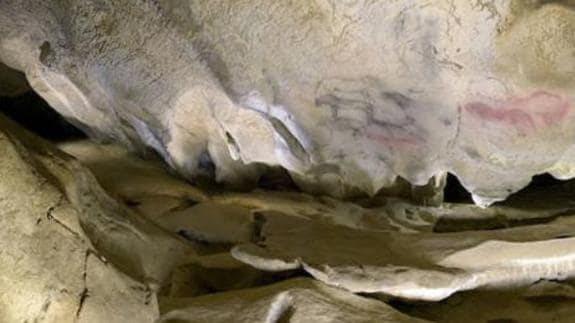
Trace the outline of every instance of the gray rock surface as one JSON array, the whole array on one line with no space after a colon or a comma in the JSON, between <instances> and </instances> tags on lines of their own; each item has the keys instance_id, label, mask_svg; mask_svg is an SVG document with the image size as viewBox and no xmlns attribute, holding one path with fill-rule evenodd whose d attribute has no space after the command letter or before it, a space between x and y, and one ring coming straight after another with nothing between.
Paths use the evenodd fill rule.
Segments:
<instances>
[{"instance_id":1,"label":"gray rock surface","mask_svg":"<svg viewBox=\"0 0 575 323\"><path fill-rule=\"evenodd\" d=\"M64 142L58 148L0 117L0 322L234 322L420 322L419 318L442 322L572 322L575 272L575 190L572 182L532 189L507 198L527 185L535 174L549 173L562 181L575 177L575 56L575 1L465 0L353 0L233 1L225 0L0 0L0 96L16 96L31 87L62 115L97 141ZM448 172L456 175L476 203L442 203ZM290 191L244 190L277 174Z\"/></svg>"},{"instance_id":2,"label":"gray rock surface","mask_svg":"<svg viewBox=\"0 0 575 323\"><path fill-rule=\"evenodd\" d=\"M482 206L501 200L528 184L533 175L548 172L563 180L575 176L573 140L575 133L572 110L575 84L575 60L572 55L575 44L575 14L572 1L533 1L511 0L481 1L436 1L424 5L418 0L386 1L303 0L263 4L259 1L148 0L135 3L106 0L5 0L0 3L0 60L9 66L24 71L32 87L58 111L95 137L112 139L140 150L146 147L156 151L176 170L190 178L211 177L238 187L254 181L263 170L262 165L278 165L288 170L297 183L306 190L340 196L375 192L394 183L399 176L416 185L424 185L434 176L453 172Z\"/></svg>"}]
</instances>

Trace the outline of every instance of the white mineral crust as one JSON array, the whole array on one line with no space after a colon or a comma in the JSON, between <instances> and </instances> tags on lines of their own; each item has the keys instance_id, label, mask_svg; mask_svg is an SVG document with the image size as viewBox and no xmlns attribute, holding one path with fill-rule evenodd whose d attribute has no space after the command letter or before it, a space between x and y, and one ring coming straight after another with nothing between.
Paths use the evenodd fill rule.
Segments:
<instances>
[{"instance_id":1,"label":"white mineral crust","mask_svg":"<svg viewBox=\"0 0 575 323\"><path fill-rule=\"evenodd\" d=\"M303 0L290 1L168 0L123 1L101 0L4 0L0 2L0 60L11 67L24 71L32 87L62 114L97 138L110 138L134 148L152 148L181 173L189 177L212 176L220 181L239 186L258 178L263 164L283 166L303 188L339 196L361 192L372 194L401 177L416 185L424 185L432 176L449 172L457 176L479 205L489 205L526 186L533 175L548 172L561 179L575 177L573 140L575 131L572 109L575 99L575 13L572 1L538 1L504 0L487 1L441 0L425 2L418 0L377 1Z\"/></svg>"}]
</instances>

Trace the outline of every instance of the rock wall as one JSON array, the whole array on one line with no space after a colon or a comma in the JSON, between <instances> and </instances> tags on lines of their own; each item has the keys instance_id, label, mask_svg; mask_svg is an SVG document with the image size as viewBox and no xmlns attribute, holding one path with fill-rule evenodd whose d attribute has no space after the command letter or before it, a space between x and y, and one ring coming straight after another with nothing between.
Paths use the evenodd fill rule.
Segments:
<instances>
[{"instance_id":1,"label":"rock wall","mask_svg":"<svg viewBox=\"0 0 575 323\"><path fill-rule=\"evenodd\" d=\"M47 322L310 322L423 322L420 318L441 322L480 322L509 320L521 322L571 322L575 309L575 271L573 181L518 195L503 204L485 209L469 204L444 204L438 207L418 206L397 198L372 199L366 205L293 192L256 191L251 193L205 192L168 173L160 161L145 161L117 146L96 144L88 141L61 144L61 148L72 156L0 117L0 322L42 321Z\"/></svg>"},{"instance_id":2,"label":"rock wall","mask_svg":"<svg viewBox=\"0 0 575 323\"><path fill-rule=\"evenodd\" d=\"M25 72L32 87L58 111L94 137L114 140L132 148L156 150L174 169L191 178L210 177L239 187L255 180L264 169L263 165L278 165L288 170L297 183L306 190L344 196L360 192L371 194L392 185L399 176L416 185L425 185L433 176L453 172L482 206L500 200L527 185L533 175L548 172L563 180L575 176L573 138L575 131L572 109L575 98L575 14L573 1L532 1L510 0L480 1L371 1L299 0L290 2L169 0L127 2L107 0L5 0L0 3L0 61Z\"/></svg>"}]
</instances>

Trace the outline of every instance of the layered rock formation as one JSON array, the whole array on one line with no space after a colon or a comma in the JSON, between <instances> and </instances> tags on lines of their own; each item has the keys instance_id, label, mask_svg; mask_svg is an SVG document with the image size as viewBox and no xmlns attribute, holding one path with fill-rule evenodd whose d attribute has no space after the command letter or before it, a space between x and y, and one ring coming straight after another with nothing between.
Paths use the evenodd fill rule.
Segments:
<instances>
[{"instance_id":1,"label":"layered rock formation","mask_svg":"<svg viewBox=\"0 0 575 323\"><path fill-rule=\"evenodd\" d=\"M421 1L417 0L375 1L297 0L293 1L143 0L135 2L104 0L0 0L0 111L10 102L10 112L33 102L20 95L31 88L74 125L86 132L91 139L53 144L0 115L0 322L508 322L571 322L575 311L575 204L574 181L519 191L537 174L548 173L564 181L575 176L575 114L575 3L571 0ZM476 202L443 202L448 172L455 175ZM38 132L52 141L62 138Z\"/></svg>"},{"instance_id":2,"label":"layered rock formation","mask_svg":"<svg viewBox=\"0 0 575 323\"><path fill-rule=\"evenodd\" d=\"M33 88L51 103L54 108L95 137L110 138L129 146L156 150L174 169L191 178L206 176L238 186L256 179L266 165L279 165L287 170L305 190L340 196L362 192L370 194L393 184L398 175L416 185L425 185L431 177L454 172L479 203L486 206L527 185L533 175L548 172L562 179L573 177L572 140L574 133L572 110L575 73L574 53L575 14L572 1L436 1L427 5L415 0L393 1L338 1L324 0L266 4L255 1L142 1L137 4L90 0L72 1L4 0L0 5L0 61L25 72Z\"/></svg>"},{"instance_id":3,"label":"layered rock formation","mask_svg":"<svg viewBox=\"0 0 575 323\"><path fill-rule=\"evenodd\" d=\"M526 194L505 205L484 209L468 204L445 204L439 207L419 206L394 197L355 203L297 193L260 191L250 193L204 192L168 174L158 161L144 161L118 147L84 142L68 143L60 146L80 161L1 118L2 134L0 232L2 278L0 282L0 314L3 321L12 322L42 320L48 322L206 322L303 322L316 321L374 322L418 322L419 318L442 322L480 322L502 319L569 322L573 314L573 288L569 281L575 276L574 263L572 184L555 186L535 193L539 201ZM465 311L477 311L477 316L471 319ZM403 303L422 300L440 303Z\"/></svg>"},{"instance_id":4,"label":"layered rock formation","mask_svg":"<svg viewBox=\"0 0 575 323\"><path fill-rule=\"evenodd\" d=\"M0 193L2 197L0 238L3 248L0 264L2 268L0 314L3 322L35 321L54 322L141 322L170 321L176 318L192 321L230 322L231 317L239 318L238 322L274 321L289 315L297 321L304 321L314 311L330 311L333 319L350 319L417 322L381 302L367 299L305 279L291 280L259 290L245 290L238 295L246 303L226 304L230 297L225 293L208 302L209 298L189 298L219 289L225 291L273 282L277 279L241 264L227 255L224 248L202 246L178 237L181 228L165 231L142 215L151 213L148 203L144 208L147 212L137 213L103 191L91 173L72 158L44 141L31 135L5 119L0 119L2 159ZM161 171L154 165L140 162L140 169L129 157L119 166L117 148L110 150L117 153L100 156L100 164L89 164L97 170L120 168L124 171L124 186L109 188L114 197L132 198L125 203L139 211L144 209L134 198L157 200L171 196L183 205L207 199L205 195L167 175L147 178L157 184L151 191L139 185L141 166L145 166L148 174ZM227 242L210 236L210 232L223 235L231 242L249 242L252 234L234 240L233 236L244 224L210 218L219 214L231 221L237 215L222 203L219 208L215 205L198 214L198 207L190 207L188 212L197 213L196 219L187 219L188 224L197 224L204 240L218 243ZM245 312L238 317L236 311L224 312L237 305ZM155 218L159 225L171 217ZM133 187L136 192L125 192L124 187ZM83 150L103 149L88 145ZM162 306L158 307L158 295L163 297ZM236 206L241 209L249 216L249 209ZM99 179L107 183L105 175Z\"/></svg>"},{"instance_id":5,"label":"layered rock formation","mask_svg":"<svg viewBox=\"0 0 575 323\"><path fill-rule=\"evenodd\" d=\"M1 198L0 235L2 250L0 261L2 272L0 283L0 313L2 322L40 321L51 322L104 322L153 321L158 314L156 297L151 287L160 283L173 268L173 261L183 262L194 254L193 248L124 209L122 205L109 197L99 186L93 176L72 158L39 139L32 136L2 118L1 125L0 145L2 152L0 194Z\"/></svg>"}]
</instances>

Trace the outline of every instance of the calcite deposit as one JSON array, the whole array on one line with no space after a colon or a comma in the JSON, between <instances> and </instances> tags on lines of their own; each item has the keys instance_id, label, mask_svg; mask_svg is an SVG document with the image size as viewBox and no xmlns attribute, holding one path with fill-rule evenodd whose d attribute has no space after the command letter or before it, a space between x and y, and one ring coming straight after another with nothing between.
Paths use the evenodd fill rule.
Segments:
<instances>
[{"instance_id":1,"label":"calcite deposit","mask_svg":"<svg viewBox=\"0 0 575 323\"><path fill-rule=\"evenodd\" d=\"M1 134L0 231L2 278L0 282L0 314L3 321L12 322L42 320L48 322L233 322L304 322L315 321L372 322L465 321L478 322L501 319L569 322L573 314L574 230L572 182L523 193L504 204L484 209L471 204L445 203L440 206L422 206L397 197L352 202L294 192L258 191L247 193L201 190L166 172L158 160L143 160L119 147L84 141L60 144L67 154L1 117ZM468 317L468 311L479 311L475 318ZM429 303L403 303L422 300Z\"/></svg>"},{"instance_id":2,"label":"calcite deposit","mask_svg":"<svg viewBox=\"0 0 575 323\"><path fill-rule=\"evenodd\" d=\"M24 71L32 87L60 113L95 137L114 140L135 148L156 150L175 170L191 178L208 177L235 187L246 186L266 170L265 165L284 167L302 188L312 192L341 196L372 194L393 184L398 176L418 186L451 171L484 207L526 186L533 175L548 172L561 179L573 178L573 90L575 86L575 13L572 0L540 1L509 0L483 1L361 1L308 0L267 3L256 1L147 0L136 3L105 0L52 1L38 0L5 0L0 3L0 60L13 68Z\"/></svg>"},{"instance_id":3,"label":"calcite deposit","mask_svg":"<svg viewBox=\"0 0 575 323\"><path fill-rule=\"evenodd\" d=\"M15 121L0 115L0 322L211 322L572 322L575 314L575 180L575 94L575 0L275 0L0 0L0 110ZM35 104L43 105L43 113L34 113ZM536 184L524 189L537 174ZM35 129L45 123L53 128Z\"/></svg>"}]
</instances>

